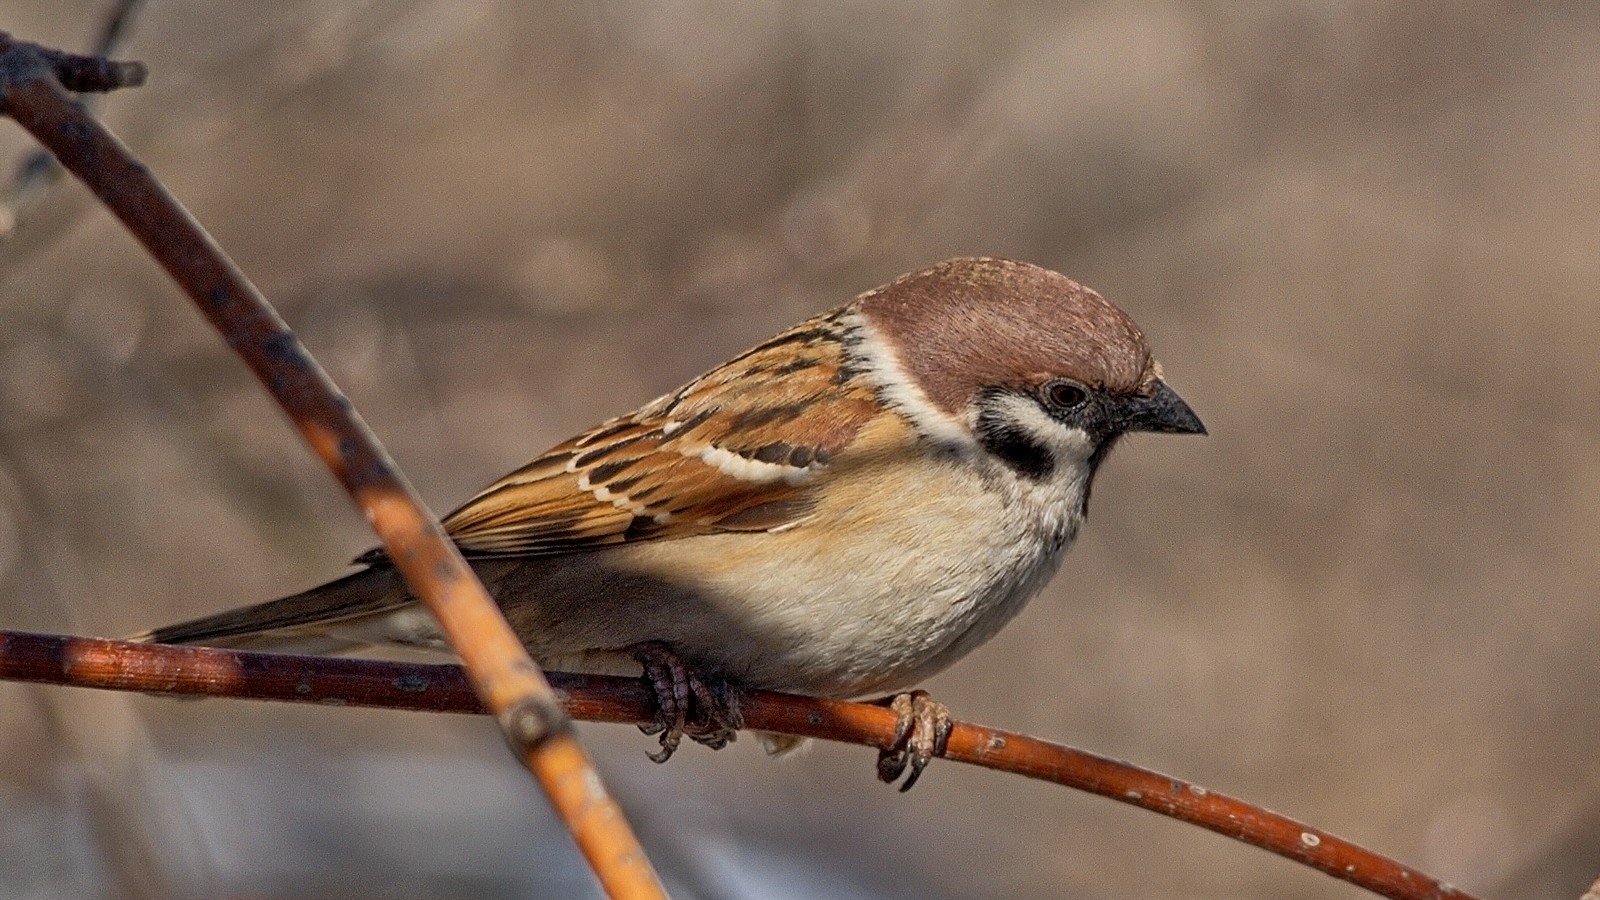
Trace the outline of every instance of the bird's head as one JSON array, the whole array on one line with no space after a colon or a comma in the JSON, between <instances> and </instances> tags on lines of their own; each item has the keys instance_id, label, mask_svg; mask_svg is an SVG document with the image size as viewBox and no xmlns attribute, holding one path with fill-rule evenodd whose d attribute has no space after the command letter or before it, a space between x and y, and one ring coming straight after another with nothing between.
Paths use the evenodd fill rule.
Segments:
<instances>
[{"instance_id":1,"label":"bird's head","mask_svg":"<svg viewBox=\"0 0 1600 900\"><path fill-rule=\"evenodd\" d=\"M859 298L856 306L897 371L884 381L886 398L931 438L981 446L1022 478L1043 480L1066 468L1091 475L1119 437L1134 431L1205 435L1203 422L1166 382L1143 333L1126 314L1095 292L1060 274L1029 264L990 258L958 258L906 276Z\"/></svg>"}]
</instances>

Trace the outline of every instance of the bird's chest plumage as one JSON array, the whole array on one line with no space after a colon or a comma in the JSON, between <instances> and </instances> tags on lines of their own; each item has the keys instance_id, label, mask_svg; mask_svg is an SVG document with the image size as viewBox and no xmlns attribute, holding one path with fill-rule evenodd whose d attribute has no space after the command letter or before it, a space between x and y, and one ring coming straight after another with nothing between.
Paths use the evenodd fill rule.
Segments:
<instances>
[{"instance_id":1,"label":"bird's chest plumage","mask_svg":"<svg viewBox=\"0 0 1600 900\"><path fill-rule=\"evenodd\" d=\"M662 637L691 656L723 670L731 679L748 685L838 696L853 696L907 687L949 665L994 634L1049 580L1082 520L1084 479L1062 477L1047 483L1027 482L998 471L975 475L971 460L931 455L919 460L867 458L819 504L817 516L798 527L777 533L712 535L633 549L627 565L668 581L693 581L693 588L681 602L701 608L684 617L680 633ZM733 629L713 627L716 620L741 624Z\"/></svg>"}]
</instances>

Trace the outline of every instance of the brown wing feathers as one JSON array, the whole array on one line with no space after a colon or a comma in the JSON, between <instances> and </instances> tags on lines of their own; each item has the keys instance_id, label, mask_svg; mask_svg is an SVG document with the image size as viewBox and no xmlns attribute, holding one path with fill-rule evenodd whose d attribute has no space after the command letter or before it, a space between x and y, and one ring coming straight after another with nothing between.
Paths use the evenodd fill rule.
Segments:
<instances>
[{"instance_id":1,"label":"brown wing feathers","mask_svg":"<svg viewBox=\"0 0 1600 900\"><path fill-rule=\"evenodd\" d=\"M540 554L722 530L761 530L789 524L804 516L811 487L832 456L849 443L877 410L871 391L848 367L837 313L787 331L631 415L609 421L560 445L491 486L445 519L445 528L467 552Z\"/></svg>"},{"instance_id":2,"label":"brown wing feathers","mask_svg":"<svg viewBox=\"0 0 1600 900\"><path fill-rule=\"evenodd\" d=\"M494 484L443 520L447 530L468 554L547 554L723 530L770 530L801 521L810 507L809 495L833 456L850 443L879 410L870 386L849 368L838 312L794 328L632 414L602 424L558 446ZM410 598L390 568L379 565L299 595L156 630L137 639L173 643L214 641L338 619L353 619L402 606ZM382 551L369 552L356 561L365 565L383 561ZM313 643L305 652L324 652L337 646Z\"/></svg>"}]
</instances>

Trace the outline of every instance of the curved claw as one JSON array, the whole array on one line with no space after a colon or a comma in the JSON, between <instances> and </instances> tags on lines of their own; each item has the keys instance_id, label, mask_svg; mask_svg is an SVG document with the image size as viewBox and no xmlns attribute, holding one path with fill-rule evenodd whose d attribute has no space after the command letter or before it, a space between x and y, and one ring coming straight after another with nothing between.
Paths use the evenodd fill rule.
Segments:
<instances>
[{"instance_id":1,"label":"curved claw","mask_svg":"<svg viewBox=\"0 0 1600 900\"><path fill-rule=\"evenodd\" d=\"M889 746L880 751L877 767L880 780L892 784L909 768L910 772L898 790L907 792L918 780L931 759L945 753L954 724L947 707L931 698L924 690L894 695L887 704L898 716L895 736Z\"/></svg>"},{"instance_id":2,"label":"curved claw","mask_svg":"<svg viewBox=\"0 0 1600 900\"><path fill-rule=\"evenodd\" d=\"M680 660L662 644L640 644L633 650L644 671L644 677L650 682L657 700L658 717L655 722L638 726L647 735L659 735L660 750L647 755L656 763L664 763L676 752L684 732L690 696L687 671Z\"/></svg>"},{"instance_id":3,"label":"curved claw","mask_svg":"<svg viewBox=\"0 0 1600 900\"><path fill-rule=\"evenodd\" d=\"M644 734L659 735L660 750L647 754L652 761L663 764L676 752L684 736L713 749L721 749L734 740L744 721L739 711L737 693L730 685L719 682L715 691L663 643L651 641L631 647L657 697L658 721L638 726ZM700 715L692 721L689 714L692 705Z\"/></svg>"},{"instance_id":4,"label":"curved claw","mask_svg":"<svg viewBox=\"0 0 1600 900\"><path fill-rule=\"evenodd\" d=\"M736 739L738 730L744 725L737 690L723 681L718 681L715 686L709 686L701 679L691 674L689 687L702 714L701 720L685 723L684 733L696 742L718 751Z\"/></svg>"}]
</instances>

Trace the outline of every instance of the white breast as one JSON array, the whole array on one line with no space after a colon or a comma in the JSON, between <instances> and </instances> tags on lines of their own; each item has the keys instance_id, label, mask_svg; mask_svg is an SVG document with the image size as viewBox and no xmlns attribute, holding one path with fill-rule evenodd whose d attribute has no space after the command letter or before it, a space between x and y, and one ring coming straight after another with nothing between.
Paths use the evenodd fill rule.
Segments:
<instances>
[{"instance_id":1,"label":"white breast","mask_svg":"<svg viewBox=\"0 0 1600 900\"><path fill-rule=\"evenodd\" d=\"M661 637L691 656L711 661L738 682L756 686L836 696L852 696L907 687L954 662L994 634L1049 580L1081 522L1085 476L1066 475L1047 482L1025 482L999 467L975 475L973 459L932 455L916 463L882 460L842 479L811 521L782 533L713 535L637 546L625 551L628 568L673 581L694 583L693 600L715 608L684 613L680 633Z\"/></svg>"}]
</instances>

